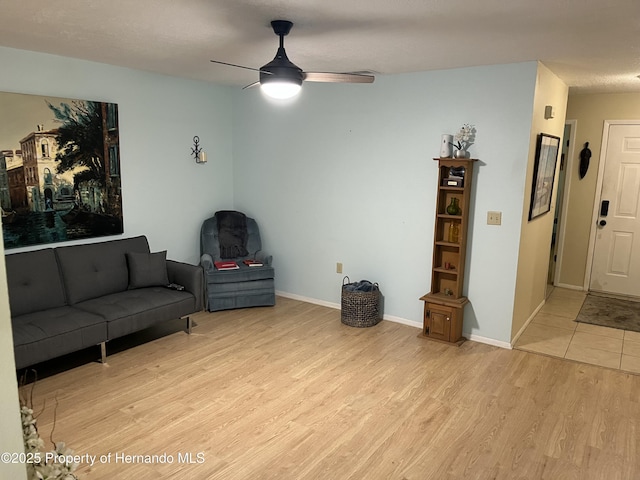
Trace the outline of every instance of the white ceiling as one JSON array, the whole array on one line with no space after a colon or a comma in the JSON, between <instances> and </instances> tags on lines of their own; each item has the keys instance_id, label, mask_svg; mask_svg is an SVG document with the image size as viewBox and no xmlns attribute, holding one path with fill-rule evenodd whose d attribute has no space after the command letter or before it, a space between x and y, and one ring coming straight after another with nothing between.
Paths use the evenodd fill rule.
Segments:
<instances>
[{"instance_id":1,"label":"white ceiling","mask_svg":"<svg viewBox=\"0 0 640 480\"><path fill-rule=\"evenodd\" d=\"M569 85L572 93L640 91L640 6L639 0L232 0L0 0L0 45L72 57L223 84L243 86L256 80L258 73L211 63L212 59L258 68L274 58L278 41L269 24L274 19L292 20L295 26L284 42L289 58L305 71L356 72L369 71L379 74L388 74L540 60Z\"/></svg>"}]
</instances>

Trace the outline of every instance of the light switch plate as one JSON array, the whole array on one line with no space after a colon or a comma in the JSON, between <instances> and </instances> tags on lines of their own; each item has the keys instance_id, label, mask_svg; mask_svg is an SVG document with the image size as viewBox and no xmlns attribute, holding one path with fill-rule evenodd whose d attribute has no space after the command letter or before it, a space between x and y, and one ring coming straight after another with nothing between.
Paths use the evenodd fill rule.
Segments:
<instances>
[{"instance_id":1,"label":"light switch plate","mask_svg":"<svg viewBox=\"0 0 640 480\"><path fill-rule=\"evenodd\" d=\"M487 224L490 225L501 225L501 218L502 212L492 211L488 211L487 214Z\"/></svg>"},{"instance_id":2,"label":"light switch plate","mask_svg":"<svg viewBox=\"0 0 640 480\"><path fill-rule=\"evenodd\" d=\"M553 106L549 105L548 104L545 108L544 118L547 119L553 119L555 116L555 109Z\"/></svg>"}]
</instances>

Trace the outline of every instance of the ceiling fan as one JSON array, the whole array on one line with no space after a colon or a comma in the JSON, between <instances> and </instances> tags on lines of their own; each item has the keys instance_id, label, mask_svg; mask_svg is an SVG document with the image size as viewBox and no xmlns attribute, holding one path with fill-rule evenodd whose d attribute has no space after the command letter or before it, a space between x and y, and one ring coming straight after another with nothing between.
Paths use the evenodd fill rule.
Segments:
<instances>
[{"instance_id":1,"label":"ceiling fan","mask_svg":"<svg viewBox=\"0 0 640 480\"><path fill-rule=\"evenodd\" d=\"M285 20L273 20L271 25L275 34L279 36L279 47L273 60L265 65L258 69L219 61L210 60L214 63L257 71L261 74L258 81L243 88L248 88L259 85L265 94L273 98L284 99L293 97L299 92L303 81L343 83L370 83L374 82L374 76L366 74L352 73L305 72L289 60L286 54L284 46L284 38L291 30L293 23Z\"/></svg>"}]
</instances>

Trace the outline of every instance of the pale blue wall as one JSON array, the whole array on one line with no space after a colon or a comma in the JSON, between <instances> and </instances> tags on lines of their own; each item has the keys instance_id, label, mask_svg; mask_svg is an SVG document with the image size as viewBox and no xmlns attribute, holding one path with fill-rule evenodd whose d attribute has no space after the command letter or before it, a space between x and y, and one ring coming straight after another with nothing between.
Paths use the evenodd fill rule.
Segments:
<instances>
[{"instance_id":1,"label":"pale blue wall","mask_svg":"<svg viewBox=\"0 0 640 480\"><path fill-rule=\"evenodd\" d=\"M418 298L429 291L437 168L432 158L438 156L440 135L455 132L464 122L477 126L477 144L470 149L478 161L471 210L466 290L471 304L465 311L465 332L503 342L510 340L522 208L537 67L536 61L518 64L378 77L373 85L305 84L300 98L285 105L268 102L257 90L234 91L234 206L259 219L265 246L273 253L277 273L276 288L280 291L338 305L343 275L335 273L336 262L342 262L351 280L367 279L378 282L385 297L385 314L421 325L422 305ZM501 227L485 225L487 210L503 211Z\"/></svg>"},{"instance_id":2,"label":"pale blue wall","mask_svg":"<svg viewBox=\"0 0 640 480\"><path fill-rule=\"evenodd\" d=\"M471 151L481 161L476 170L471 217L467 279L470 306L465 311L465 332L508 343L510 337L522 206L536 72L536 62L393 76L380 76L372 86L305 84L302 96L287 106L269 104L256 90L245 91L73 59L0 47L0 91L115 102L119 104L125 236L148 235L152 250L168 249L170 258L196 263L199 255L198 234L202 220L220 208L238 208L259 219L266 246L275 256L277 290L325 302L339 303L342 275L335 274L335 263L339 260L352 280L366 278L379 282L386 298L385 314L417 324L421 322L422 305L417 298L429 290L435 199L436 167L431 158L438 155L440 134L455 132L462 123L474 123L478 130L478 142ZM193 135L199 135L210 160L207 165L196 165L189 155ZM15 389L15 373L10 365L0 369L0 383ZM486 210L503 211L503 226L486 226ZM2 122L10 121L11 112L0 112ZM0 318L2 328L10 323L8 318Z\"/></svg>"},{"instance_id":3,"label":"pale blue wall","mask_svg":"<svg viewBox=\"0 0 640 480\"><path fill-rule=\"evenodd\" d=\"M220 205L232 205L232 163L231 96L229 88L67 58L0 47L0 91L114 102L119 105L125 237L146 234L154 251L167 249L169 258L197 263L199 258L199 230L203 219L212 214ZM13 361L0 365L0 404L15 402L16 381ZM199 166L189 157L193 135L199 135L210 162ZM0 465L3 478L24 478L22 466ZM0 319L0 331L9 332L10 318L4 313ZM0 130L3 122L8 122L19 112L0 112ZM3 438L2 446L21 445L21 438ZM1 305L7 305L6 280L0 291ZM19 416L17 402L14 415ZM17 248L6 253L26 250Z\"/></svg>"},{"instance_id":4,"label":"pale blue wall","mask_svg":"<svg viewBox=\"0 0 640 480\"><path fill-rule=\"evenodd\" d=\"M147 235L152 251L168 250L168 258L195 263L199 261L199 230L203 219L212 215L220 205L230 206L233 199L232 171L231 88L63 57L0 47L0 91L112 102L119 106L124 224L124 236ZM193 135L198 135L208 155L208 164L197 165L190 155ZM14 112L0 112L2 122L10 122ZM6 251L10 253L29 249L25 248Z\"/></svg>"},{"instance_id":5,"label":"pale blue wall","mask_svg":"<svg viewBox=\"0 0 640 480\"><path fill-rule=\"evenodd\" d=\"M265 245L275 254L277 290L330 303L339 303L342 275L335 274L335 263L341 261L352 280L366 278L379 282L386 299L385 314L420 324L422 304L417 299L429 290L435 198L436 168L431 158L438 155L441 133L454 133L463 122L477 125L478 139L471 152L483 161L476 167L467 268L467 292L472 304L465 311L465 332L508 343L510 336L523 195L537 63L529 63L378 77L374 85L305 84L301 97L287 106L267 102L257 90L242 90L50 55L0 48L0 90L5 91L118 102L120 111L125 236L147 234L153 250L168 249L170 258L196 263L198 258L198 233L202 220L218 209L235 207L255 216L263 227ZM192 135L199 135L209 155L209 164L197 165L189 157ZM503 211L503 226L486 226L487 210Z\"/></svg>"}]
</instances>

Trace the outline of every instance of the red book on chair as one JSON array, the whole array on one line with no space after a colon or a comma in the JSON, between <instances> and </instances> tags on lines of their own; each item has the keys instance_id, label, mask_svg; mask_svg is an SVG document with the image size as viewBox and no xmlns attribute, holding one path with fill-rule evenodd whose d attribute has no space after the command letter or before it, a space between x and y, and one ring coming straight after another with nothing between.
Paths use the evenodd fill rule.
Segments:
<instances>
[{"instance_id":1,"label":"red book on chair","mask_svg":"<svg viewBox=\"0 0 640 480\"><path fill-rule=\"evenodd\" d=\"M239 269L239 268L238 264L234 261L215 261L214 264L217 270L228 270Z\"/></svg>"}]
</instances>

